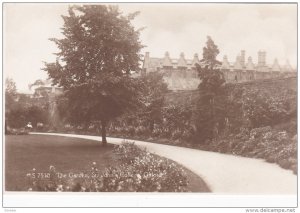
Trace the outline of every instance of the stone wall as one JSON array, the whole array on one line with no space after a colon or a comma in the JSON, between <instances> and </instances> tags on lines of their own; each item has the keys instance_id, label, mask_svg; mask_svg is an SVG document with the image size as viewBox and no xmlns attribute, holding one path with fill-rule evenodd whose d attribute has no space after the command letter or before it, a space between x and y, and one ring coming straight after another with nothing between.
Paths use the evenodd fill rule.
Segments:
<instances>
[{"instance_id":1,"label":"stone wall","mask_svg":"<svg viewBox=\"0 0 300 213\"><path fill-rule=\"evenodd\" d=\"M228 84L225 86L232 87L238 87L251 88L268 89L272 89L272 90L276 89L280 90L281 89L287 88L289 89L297 92L297 77L286 77L288 78L268 79L264 79L247 82ZM166 99L167 103L174 104L190 104L192 108L194 103L195 103L199 93L198 90L191 90L189 91L171 91L166 95Z\"/></svg>"}]
</instances>

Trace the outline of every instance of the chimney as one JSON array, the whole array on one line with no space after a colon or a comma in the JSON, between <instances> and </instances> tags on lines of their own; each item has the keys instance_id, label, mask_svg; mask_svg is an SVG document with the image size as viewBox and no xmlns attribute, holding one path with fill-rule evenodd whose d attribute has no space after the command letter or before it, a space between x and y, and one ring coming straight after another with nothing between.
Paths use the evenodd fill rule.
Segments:
<instances>
[{"instance_id":1,"label":"chimney","mask_svg":"<svg viewBox=\"0 0 300 213\"><path fill-rule=\"evenodd\" d=\"M265 51L261 51L261 49L258 53L258 66L261 67L265 66L266 64L266 52Z\"/></svg>"},{"instance_id":2,"label":"chimney","mask_svg":"<svg viewBox=\"0 0 300 213\"><path fill-rule=\"evenodd\" d=\"M151 53L147 52L145 54L145 60L146 58L149 59L150 58L150 54Z\"/></svg>"},{"instance_id":3,"label":"chimney","mask_svg":"<svg viewBox=\"0 0 300 213\"><path fill-rule=\"evenodd\" d=\"M243 67L245 66L245 50L241 50L241 53L240 62Z\"/></svg>"},{"instance_id":4,"label":"chimney","mask_svg":"<svg viewBox=\"0 0 300 213\"><path fill-rule=\"evenodd\" d=\"M143 68L144 72L146 72L148 70L149 66L150 56L149 52L146 52L144 57Z\"/></svg>"},{"instance_id":5,"label":"chimney","mask_svg":"<svg viewBox=\"0 0 300 213\"><path fill-rule=\"evenodd\" d=\"M200 64L199 57L198 59L198 54L196 53L195 52L192 64L192 66L195 66L196 62L198 64Z\"/></svg>"},{"instance_id":6,"label":"chimney","mask_svg":"<svg viewBox=\"0 0 300 213\"><path fill-rule=\"evenodd\" d=\"M262 54L262 61L264 67L266 64L266 51L263 51Z\"/></svg>"}]
</instances>

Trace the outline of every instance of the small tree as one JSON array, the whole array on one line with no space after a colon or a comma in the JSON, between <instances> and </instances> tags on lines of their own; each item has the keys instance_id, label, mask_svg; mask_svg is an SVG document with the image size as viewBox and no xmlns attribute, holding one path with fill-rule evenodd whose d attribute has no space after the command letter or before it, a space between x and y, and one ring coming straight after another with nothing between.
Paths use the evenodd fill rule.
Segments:
<instances>
[{"instance_id":1,"label":"small tree","mask_svg":"<svg viewBox=\"0 0 300 213\"><path fill-rule=\"evenodd\" d=\"M199 139L203 141L213 139L217 135L224 124L224 91L223 87L225 82L223 74L216 66L221 63L215 59L219 52L217 45L216 46L210 36L207 37L206 47L203 48L203 59L201 60L204 65L203 69L198 63L196 66L201 83L199 85L199 97L196 108L196 121L197 135Z\"/></svg>"},{"instance_id":2,"label":"small tree","mask_svg":"<svg viewBox=\"0 0 300 213\"><path fill-rule=\"evenodd\" d=\"M59 57L55 63L45 63L45 70L54 83L64 88L68 104L68 111L71 119L70 120L77 123L85 123L95 121L101 123L102 141L106 145L106 127L109 121L114 118L133 108L138 103L139 81L130 77L130 72L138 69L140 58L139 52L142 46L139 40L139 30L135 30L131 23L137 13L131 14L127 16L123 16L117 7L100 5L70 6L68 16L62 16L64 20L63 32L64 38L60 39L52 39L61 51L56 54Z\"/></svg>"}]
</instances>

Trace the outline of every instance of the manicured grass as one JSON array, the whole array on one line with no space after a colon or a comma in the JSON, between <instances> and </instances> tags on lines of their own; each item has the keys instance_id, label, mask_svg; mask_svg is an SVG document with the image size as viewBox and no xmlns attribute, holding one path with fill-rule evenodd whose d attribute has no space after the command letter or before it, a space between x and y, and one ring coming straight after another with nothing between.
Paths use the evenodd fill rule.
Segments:
<instances>
[{"instance_id":1,"label":"manicured grass","mask_svg":"<svg viewBox=\"0 0 300 213\"><path fill-rule=\"evenodd\" d=\"M41 173L49 171L49 166L54 165L57 171L65 173L75 173L86 172L90 170L92 162L96 162L99 170L103 169L106 167L117 165L113 151L113 145L108 144L105 148L99 142L83 139L54 136L26 135L19 136L5 136L5 187L6 191L28 191L28 184L26 174L35 168L37 173L41 172ZM188 176L189 184L188 190L194 192L209 192L208 188L202 179L195 174L188 170L185 170Z\"/></svg>"},{"instance_id":2,"label":"manicured grass","mask_svg":"<svg viewBox=\"0 0 300 213\"><path fill-rule=\"evenodd\" d=\"M97 142L89 140L54 136L23 135L21 136L5 136L5 174L6 190L11 191L20 191L27 190L26 174L35 168L37 172L48 172L49 166L51 165L55 166L57 171L66 173L73 172L84 172L90 170L92 162L96 162L99 169L101 169L115 164L112 151L113 149L113 145L109 145L105 147L101 146L101 142Z\"/></svg>"}]
</instances>

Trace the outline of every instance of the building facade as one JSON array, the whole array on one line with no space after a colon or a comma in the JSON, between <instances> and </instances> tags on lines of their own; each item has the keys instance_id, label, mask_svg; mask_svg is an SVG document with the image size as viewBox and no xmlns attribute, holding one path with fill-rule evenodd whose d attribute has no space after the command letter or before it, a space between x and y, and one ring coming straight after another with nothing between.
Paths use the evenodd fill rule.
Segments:
<instances>
[{"instance_id":1,"label":"building facade","mask_svg":"<svg viewBox=\"0 0 300 213\"><path fill-rule=\"evenodd\" d=\"M240 54L236 58L235 62L231 63L228 60L226 54L223 58L222 64L220 68L224 75L226 82L231 83L247 82L250 81L263 79L280 78L296 76L296 70L292 68L288 60L287 60L285 65L280 66L277 59L274 60L273 64L267 64L266 59L266 51L259 51L258 53L257 64L254 63L251 56L248 57L247 62L245 59L245 52L243 49Z\"/></svg>"},{"instance_id":2,"label":"building facade","mask_svg":"<svg viewBox=\"0 0 300 213\"><path fill-rule=\"evenodd\" d=\"M229 62L227 56L224 56L221 64L217 67L223 72L226 83L237 83L257 80L262 79L278 78L285 77L296 76L296 72L287 61L284 66L280 66L277 59L275 59L272 65L266 63L266 51L258 51L258 57L257 64L253 64L252 57L248 57L247 62L245 59L246 53L243 49L240 54L236 58L236 62ZM142 70L142 74L153 72L159 72L163 73L165 82L168 84L168 90L196 90L200 82L197 73L195 64L199 64L201 66L205 66L200 61L197 54L194 55L193 59L186 59L183 52L178 59L172 59L167 51L163 58L158 58L150 57L150 53L146 52L143 63Z\"/></svg>"}]
</instances>

